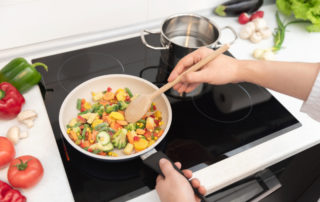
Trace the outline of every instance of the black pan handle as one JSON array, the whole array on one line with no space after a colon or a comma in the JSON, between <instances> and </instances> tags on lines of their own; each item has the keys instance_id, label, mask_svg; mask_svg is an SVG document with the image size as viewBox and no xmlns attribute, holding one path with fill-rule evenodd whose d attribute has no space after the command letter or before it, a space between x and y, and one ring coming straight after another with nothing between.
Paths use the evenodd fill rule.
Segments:
<instances>
[{"instance_id":1,"label":"black pan handle","mask_svg":"<svg viewBox=\"0 0 320 202\"><path fill-rule=\"evenodd\" d=\"M181 174L187 179L191 186L194 192L201 200L201 201L205 202L207 201L205 197L201 194L199 193L198 189L194 188L191 183L191 180L190 180L185 176L181 170L177 168L173 162L169 159L167 155L166 155L162 152L161 151L157 151L149 156L147 158L143 159L143 163L147 165L147 166L151 168L159 174L161 174L164 178L164 176L160 168L159 163L159 162L161 158L165 158L165 159L169 160L175 169L177 171Z\"/></svg>"}]
</instances>

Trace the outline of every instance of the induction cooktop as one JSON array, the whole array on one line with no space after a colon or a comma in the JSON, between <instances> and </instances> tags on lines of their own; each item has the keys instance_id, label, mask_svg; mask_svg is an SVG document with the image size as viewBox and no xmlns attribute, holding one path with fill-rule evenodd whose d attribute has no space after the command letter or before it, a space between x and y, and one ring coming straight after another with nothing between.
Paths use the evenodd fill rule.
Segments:
<instances>
[{"instance_id":1,"label":"induction cooktop","mask_svg":"<svg viewBox=\"0 0 320 202\"><path fill-rule=\"evenodd\" d=\"M73 195L76 201L123 201L133 198L150 190L154 189L156 176L154 172L143 164L139 158L123 162L105 162L90 158L77 151L64 139L59 127L58 117L61 104L69 92L78 85L87 80L101 75L112 74L125 74L134 75L150 81L159 87L165 84L173 66L161 56L160 51L148 49L141 43L140 36L128 39L35 59L31 62L42 62L48 65L49 69L47 73L39 69L43 76L40 87L45 104ZM227 154L253 142L260 142L294 129L301 125L265 88L249 83L237 83L217 86L202 84L192 93L180 95L172 89L166 93L172 108L173 120L169 131L165 138L156 148L164 152L174 161L180 161L184 168L190 168L194 171L215 163L228 157ZM152 44L160 46L159 35L149 35L145 38Z\"/></svg>"}]
</instances>

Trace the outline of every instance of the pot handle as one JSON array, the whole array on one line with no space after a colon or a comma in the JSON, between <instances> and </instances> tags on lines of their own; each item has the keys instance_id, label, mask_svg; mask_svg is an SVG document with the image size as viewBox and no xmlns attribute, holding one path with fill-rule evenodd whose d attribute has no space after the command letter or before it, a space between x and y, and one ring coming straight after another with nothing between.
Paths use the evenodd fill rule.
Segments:
<instances>
[{"instance_id":1,"label":"pot handle","mask_svg":"<svg viewBox=\"0 0 320 202\"><path fill-rule=\"evenodd\" d=\"M141 39L143 44L147 47L151 49L158 50L165 50L169 49L169 46L167 45L164 47L156 47L149 44L147 42L145 38L145 33L152 34L157 34L160 32L153 32L148 30L145 30L141 31Z\"/></svg>"},{"instance_id":2,"label":"pot handle","mask_svg":"<svg viewBox=\"0 0 320 202\"><path fill-rule=\"evenodd\" d=\"M226 27L221 28L221 31L225 29L227 29L231 30L231 31L234 35L234 39L229 43L227 44L231 45L237 40L238 36L236 32L233 28L229 26L224 26ZM216 47L220 47L224 45L222 44L218 44L220 45L216 45Z\"/></svg>"}]
</instances>

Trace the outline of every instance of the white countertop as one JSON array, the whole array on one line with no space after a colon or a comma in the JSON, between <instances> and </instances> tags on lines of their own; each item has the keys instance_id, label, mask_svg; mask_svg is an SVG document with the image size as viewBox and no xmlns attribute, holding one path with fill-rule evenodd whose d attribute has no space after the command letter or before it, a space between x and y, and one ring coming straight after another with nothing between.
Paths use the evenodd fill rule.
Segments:
<instances>
[{"instance_id":1,"label":"white countertop","mask_svg":"<svg viewBox=\"0 0 320 202\"><path fill-rule=\"evenodd\" d=\"M223 187L252 174L308 148L320 142L320 135L314 131L320 131L320 124L299 111L302 103L302 101L283 95L273 91L269 91L303 124L299 128L267 141L196 172L194 174L206 188L209 194ZM21 191L31 202L54 201L74 201L62 163L45 107L38 87L35 87L24 95L26 103L22 109L35 109L38 113L38 117L33 128L29 129L30 137L18 143L15 148L18 156L26 154L30 154L39 158L43 165L45 173L43 178L38 185L33 188ZM303 27L303 25L290 25L284 43L285 48L278 53L275 59L286 61L319 62L320 58L318 48L320 44L320 33L308 33ZM124 36L115 37L116 30L113 34L109 35L114 37L94 42L94 40L87 40L88 43L80 45L75 44L71 47L59 47L59 49L47 49L48 43L39 44L35 47L41 50L46 50L20 55L25 57L30 61L31 59L60 52L103 43L116 40L120 38L126 38L139 35L136 33ZM251 59L251 53L256 47L267 48L272 46L272 38L258 44L251 44L249 41L239 40L231 47L230 51L237 59ZM235 18L223 18L215 16L209 17L220 26L230 25L239 31L240 27ZM271 28L275 28L275 6L265 6L261 9L265 11L265 18ZM154 190L133 200L134 201L157 201L159 200ZM0 120L0 126L1 130L0 135L4 136L8 128L16 124L17 120L5 121ZM7 181L6 174L7 168L0 170L0 180ZM227 32L223 35L221 41L227 41L232 39L232 35ZM4 66L9 60L1 60L0 66ZM153 27L158 25L159 22L148 24ZM55 44L53 40L49 45ZM59 40L60 44L64 40ZM26 129L23 125L22 130ZM16 50L10 50L11 53Z\"/></svg>"}]
</instances>

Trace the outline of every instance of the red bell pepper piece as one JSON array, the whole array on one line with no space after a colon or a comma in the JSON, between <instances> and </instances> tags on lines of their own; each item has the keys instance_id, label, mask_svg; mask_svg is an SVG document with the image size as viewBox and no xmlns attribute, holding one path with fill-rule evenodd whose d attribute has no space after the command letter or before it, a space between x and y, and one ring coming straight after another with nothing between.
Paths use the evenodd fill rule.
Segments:
<instances>
[{"instance_id":1,"label":"red bell pepper piece","mask_svg":"<svg viewBox=\"0 0 320 202\"><path fill-rule=\"evenodd\" d=\"M20 113L22 106L25 102L24 98L20 93L14 86L7 82L4 82L0 83L0 119L11 119L15 117Z\"/></svg>"},{"instance_id":2,"label":"red bell pepper piece","mask_svg":"<svg viewBox=\"0 0 320 202\"><path fill-rule=\"evenodd\" d=\"M3 202L26 202L26 197L22 195L19 191L14 189L9 185L6 183L2 181L0 181L0 201Z\"/></svg>"}]
</instances>

